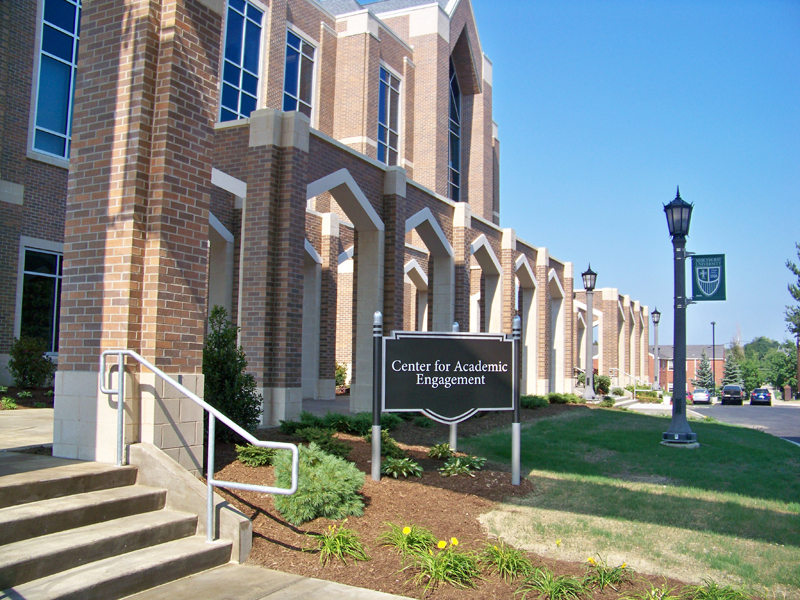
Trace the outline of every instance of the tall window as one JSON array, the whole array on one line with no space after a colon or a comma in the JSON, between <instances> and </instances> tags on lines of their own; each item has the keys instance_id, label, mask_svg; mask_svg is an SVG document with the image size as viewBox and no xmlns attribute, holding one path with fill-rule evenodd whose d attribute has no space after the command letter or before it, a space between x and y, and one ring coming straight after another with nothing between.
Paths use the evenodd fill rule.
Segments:
<instances>
[{"instance_id":1,"label":"tall window","mask_svg":"<svg viewBox=\"0 0 800 600\"><path fill-rule=\"evenodd\" d=\"M24 256L22 305L21 316L21 336L41 339L47 343L47 352L58 352L58 337L62 268L62 256L56 253L26 248Z\"/></svg>"},{"instance_id":2,"label":"tall window","mask_svg":"<svg viewBox=\"0 0 800 600\"><path fill-rule=\"evenodd\" d=\"M378 128L378 160L390 166L396 166L398 162L399 130L399 92L400 80L381 66L380 71L380 86Z\"/></svg>"},{"instance_id":3,"label":"tall window","mask_svg":"<svg viewBox=\"0 0 800 600\"><path fill-rule=\"evenodd\" d=\"M37 151L63 158L68 158L70 153L72 110L80 30L81 0L44 0L44 8L40 36L39 75L35 113L33 148Z\"/></svg>"},{"instance_id":4,"label":"tall window","mask_svg":"<svg viewBox=\"0 0 800 600\"><path fill-rule=\"evenodd\" d=\"M311 116L314 59L315 47L290 31L287 31L283 111L299 111L306 115Z\"/></svg>"},{"instance_id":5,"label":"tall window","mask_svg":"<svg viewBox=\"0 0 800 600\"><path fill-rule=\"evenodd\" d=\"M251 112L257 108L259 76L260 52L264 12L253 4L244 0L228 0L224 57L222 94L220 114L220 121L227 121L248 118Z\"/></svg>"},{"instance_id":6,"label":"tall window","mask_svg":"<svg viewBox=\"0 0 800 600\"><path fill-rule=\"evenodd\" d=\"M460 155L461 109L461 95L457 77L452 60L451 58L449 67L450 73L450 100L449 123L449 176L450 198L455 201L460 201L460 172L461 168Z\"/></svg>"}]
</instances>

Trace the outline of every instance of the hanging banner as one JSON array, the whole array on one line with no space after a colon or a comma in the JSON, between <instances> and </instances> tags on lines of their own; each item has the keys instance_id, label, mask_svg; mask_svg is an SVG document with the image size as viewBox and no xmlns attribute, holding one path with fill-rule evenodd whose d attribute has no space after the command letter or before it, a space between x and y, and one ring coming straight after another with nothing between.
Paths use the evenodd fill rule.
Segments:
<instances>
[{"instance_id":1,"label":"hanging banner","mask_svg":"<svg viewBox=\"0 0 800 600\"><path fill-rule=\"evenodd\" d=\"M720 253L715 255L692 255L692 298L693 302L704 301L726 301L725 255Z\"/></svg>"}]
</instances>

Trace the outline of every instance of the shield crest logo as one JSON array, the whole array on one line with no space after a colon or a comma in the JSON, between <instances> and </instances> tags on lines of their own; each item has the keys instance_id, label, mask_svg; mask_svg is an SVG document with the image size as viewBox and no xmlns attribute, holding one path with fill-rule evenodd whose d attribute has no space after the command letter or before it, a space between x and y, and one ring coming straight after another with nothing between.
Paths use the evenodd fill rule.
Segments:
<instances>
[{"instance_id":1,"label":"shield crest logo","mask_svg":"<svg viewBox=\"0 0 800 600\"><path fill-rule=\"evenodd\" d=\"M721 267L699 267L696 272L697 274L697 280L702 293L707 296L713 296L718 289L721 281Z\"/></svg>"}]
</instances>

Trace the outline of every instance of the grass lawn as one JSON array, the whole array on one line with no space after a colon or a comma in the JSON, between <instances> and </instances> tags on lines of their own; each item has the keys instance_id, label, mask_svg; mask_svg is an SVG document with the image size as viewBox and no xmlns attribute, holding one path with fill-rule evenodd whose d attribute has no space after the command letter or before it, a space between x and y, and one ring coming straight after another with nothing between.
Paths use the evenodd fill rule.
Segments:
<instances>
[{"instance_id":1,"label":"grass lawn","mask_svg":"<svg viewBox=\"0 0 800 600\"><path fill-rule=\"evenodd\" d=\"M536 484L536 494L484 516L484 523L492 533L516 546L563 559L581 561L598 555L616 565L624 561L637 571L675 576L686 581L700 583L705 579L736 585L765 597L800 598L800 447L761 432L714 422L691 421L701 446L698 450L665 447L659 443L669 419L614 410L586 409L523 426L521 442L522 471ZM510 431L461 440L459 448L499 462L510 463Z\"/></svg>"}]
</instances>

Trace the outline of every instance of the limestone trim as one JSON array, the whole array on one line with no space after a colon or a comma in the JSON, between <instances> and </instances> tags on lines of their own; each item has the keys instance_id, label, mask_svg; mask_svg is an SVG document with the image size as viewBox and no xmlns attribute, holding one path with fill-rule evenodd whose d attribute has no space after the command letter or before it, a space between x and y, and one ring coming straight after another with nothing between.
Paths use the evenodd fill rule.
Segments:
<instances>
[{"instance_id":1,"label":"limestone trim","mask_svg":"<svg viewBox=\"0 0 800 600\"><path fill-rule=\"evenodd\" d=\"M351 246L343 252L339 254L338 259L338 264L340 265L346 261L352 259L354 255L354 246Z\"/></svg>"},{"instance_id":2,"label":"limestone trim","mask_svg":"<svg viewBox=\"0 0 800 600\"><path fill-rule=\"evenodd\" d=\"M521 287L526 288L538 288L535 275L526 256L521 254L515 261L515 271Z\"/></svg>"},{"instance_id":3,"label":"limestone trim","mask_svg":"<svg viewBox=\"0 0 800 600\"><path fill-rule=\"evenodd\" d=\"M426 207L411 217L406 220L405 229L406 235L416 228L432 256L445 256L454 257L453 249L437 220L430 209Z\"/></svg>"},{"instance_id":4,"label":"limestone trim","mask_svg":"<svg viewBox=\"0 0 800 600\"><path fill-rule=\"evenodd\" d=\"M246 198L247 194L247 183L223 172L215 168L212 168L211 183L216 186L232 194L238 198Z\"/></svg>"},{"instance_id":5,"label":"limestone trim","mask_svg":"<svg viewBox=\"0 0 800 600\"><path fill-rule=\"evenodd\" d=\"M308 239L304 239L304 247L306 252L311 259L317 264L322 264L322 260L320 256Z\"/></svg>"},{"instance_id":6,"label":"limestone trim","mask_svg":"<svg viewBox=\"0 0 800 600\"><path fill-rule=\"evenodd\" d=\"M23 205L24 192L25 186L11 182L2 180L4 181L0 181L0 202L5 202L21 206Z\"/></svg>"},{"instance_id":7,"label":"limestone trim","mask_svg":"<svg viewBox=\"0 0 800 600\"><path fill-rule=\"evenodd\" d=\"M484 233L482 234L472 242L470 249L472 254L478 261L485 275L502 275L502 266Z\"/></svg>"},{"instance_id":8,"label":"limestone trim","mask_svg":"<svg viewBox=\"0 0 800 600\"><path fill-rule=\"evenodd\" d=\"M359 231L384 231L384 224L347 169L343 168L307 185L307 199L316 196L329 191L331 194Z\"/></svg>"},{"instance_id":9,"label":"limestone trim","mask_svg":"<svg viewBox=\"0 0 800 600\"><path fill-rule=\"evenodd\" d=\"M421 268L416 259L413 259L404 265L404 273L408 283L412 283L417 289L427 291L428 289L428 278Z\"/></svg>"}]
</instances>

